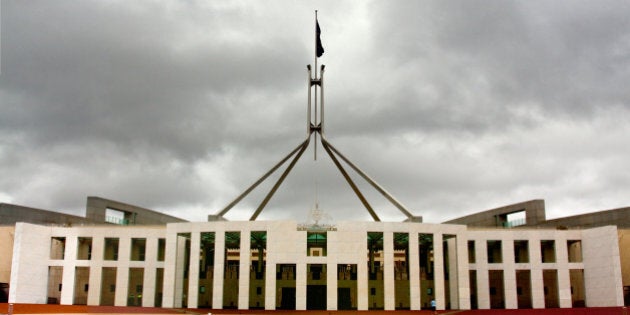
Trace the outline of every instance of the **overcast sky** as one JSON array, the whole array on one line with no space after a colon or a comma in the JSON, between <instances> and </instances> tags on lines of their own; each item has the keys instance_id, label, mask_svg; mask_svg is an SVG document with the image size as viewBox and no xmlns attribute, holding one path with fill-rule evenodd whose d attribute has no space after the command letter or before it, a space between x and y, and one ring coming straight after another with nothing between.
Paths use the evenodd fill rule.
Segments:
<instances>
[{"instance_id":1,"label":"overcast sky","mask_svg":"<svg viewBox=\"0 0 630 315\"><path fill-rule=\"evenodd\" d=\"M326 136L334 146L426 222L439 222L483 210L533 199L546 199L548 218L630 206L630 1L322 1L135 1L14 1L1 1L0 146L0 201L84 216L86 196L98 196L153 209L193 221L205 221L208 214L217 213L302 141L306 137L307 65L314 62L314 9L318 9L325 53L317 62L325 65ZM309 149L258 219L306 219L315 202L335 220L370 220L370 216L319 146L317 162ZM405 216L351 172L382 220L399 222ZM272 185L269 180L226 215L231 220L248 219Z\"/></svg>"}]
</instances>

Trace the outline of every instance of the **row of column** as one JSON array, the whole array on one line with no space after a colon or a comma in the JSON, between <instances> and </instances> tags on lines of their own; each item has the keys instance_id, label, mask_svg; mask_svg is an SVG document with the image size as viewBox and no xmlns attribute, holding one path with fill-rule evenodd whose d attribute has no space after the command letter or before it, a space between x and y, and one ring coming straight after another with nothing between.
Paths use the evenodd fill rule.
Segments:
<instances>
[{"instance_id":1,"label":"row of column","mask_svg":"<svg viewBox=\"0 0 630 315\"><path fill-rule=\"evenodd\" d=\"M265 310L276 310L276 265L281 264L296 264L296 310L306 310L307 265L311 263L327 265L327 310L337 310L337 264L357 264L357 302L359 310L368 310L369 285L366 252L358 252L353 261L341 261L334 257L334 246L328 244L329 256L313 258L319 262L306 262L306 251L292 261L281 261L276 259L273 252L267 252L265 282ZM449 256L449 280L451 308L470 309L470 290L468 277L467 244L463 237L455 237L448 240ZM168 236L166 265L175 267L165 269L164 307L182 307L184 287L183 272L185 268L184 264L185 240ZM240 257L239 256L238 309L249 309L250 235L248 230L241 230ZM384 276L385 310L395 310L395 294L393 232L383 232ZM409 249L410 309L419 310L425 301L421 301L421 291L419 263L418 233L409 233ZM215 250L212 307L216 309L222 308L225 263L225 231L215 231ZM198 308L200 231L191 233L188 284L186 300L189 308ZM446 309L442 234L433 232L434 282L434 293L437 309Z\"/></svg>"}]
</instances>

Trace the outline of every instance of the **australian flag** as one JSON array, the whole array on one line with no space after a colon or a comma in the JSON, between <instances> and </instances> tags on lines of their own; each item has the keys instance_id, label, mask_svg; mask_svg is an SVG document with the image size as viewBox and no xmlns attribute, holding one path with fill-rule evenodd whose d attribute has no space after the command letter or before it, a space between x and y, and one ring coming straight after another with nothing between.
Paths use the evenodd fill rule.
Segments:
<instances>
[{"instance_id":1,"label":"australian flag","mask_svg":"<svg viewBox=\"0 0 630 315\"><path fill-rule=\"evenodd\" d=\"M317 57L321 57L323 55L324 51L324 49L321 40L321 30L318 22L316 19L316 55Z\"/></svg>"}]
</instances>

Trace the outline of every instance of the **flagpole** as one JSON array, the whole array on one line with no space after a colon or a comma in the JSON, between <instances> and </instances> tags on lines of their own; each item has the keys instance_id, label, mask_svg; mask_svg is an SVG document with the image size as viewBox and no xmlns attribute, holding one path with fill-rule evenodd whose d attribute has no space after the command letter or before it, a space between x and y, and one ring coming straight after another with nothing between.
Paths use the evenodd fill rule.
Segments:
<instances>
[{"instance_id":1,"label":"flagpole","mask_svg":"<svg viewBox=\"0 0 630 315\"><path fill-rule=\"evenodd\" d=\"M315 75L314 79L317 80L318 79L317 60L317 43L318 39L317 30L318 23L317 16L317 10L315 10L315 25L314 48L314 69ZM317 103L317 84L314 84L314 90L314 125L316 128L318 124L317 111L318 106ZM317 160L317 132L314 135L314 160Z\"/></svg>"}]
</instances>

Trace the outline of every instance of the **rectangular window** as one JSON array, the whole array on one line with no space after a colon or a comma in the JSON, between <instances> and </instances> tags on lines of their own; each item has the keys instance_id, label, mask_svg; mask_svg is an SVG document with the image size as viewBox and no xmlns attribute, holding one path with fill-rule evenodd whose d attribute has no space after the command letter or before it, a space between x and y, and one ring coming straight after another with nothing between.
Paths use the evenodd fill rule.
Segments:
<instances>
[{"instance_id":1,"label":"rectangular window","mask_svg":"<svg viewBox=\"0 0 630 315\"><path fill-rule=\"evenodd\" d=\"M487 255L488 263L502 263L502 244L500 240L488 240L487 243Z\"/></svg>"},{"instance_id":2,"label":"rectangular window","mask_svg":"<svg viewBox=\"0 0 630 315\"><path fill-rule=\"evenodd\" d=\"M65 252L66 238L64 237L52 237L51 239L50 254L50 259L57 260L63 260L65 257Z\"/></svg>"},{"instance_id":3,"label":"rectangular window","mask_svg":"<svg viewBox=\"0 0 630 315\"><path fill-rule=\"evenodd\" d=\"M581 240L567 240L568 260L568 262L573 263L577 263L582 262L582 251Z\"/></svg>"},{"instance_id":4,"label":"rectangular window","mask_svg":"<svg viewBox=\"0 0 630 315\"><path fill-rule=\"evenodd\" d=\"M529 263L529 253L528 240L514 240L514 245L515 263Z\"/></svg>"},{"instance_id":5,"label":"rectangular window","mask_svg":"<svg viewBox=\"0 0 630 315\"><path fill-rule=\"evenodd\" d=\"M104 260L111 260L115 261L118 260L118 256L119 240L118 238L105 238L104 255Z\"/></svg>"},{"instance_id":6,"label":"rectangular window","mask_svg":"<svg viewBox=\"0 0 630 315\"><path fill-rule=\"evenodd\" d=\"M92 238L90 237L79 237L77 247L78 245L77 252L77 260L90 260L91 258L92 242Z\"/></svg>"},{"instance_id":7,"label":"rectangular window","mask_svg":"<svg viewBox=\"0 0 630 315\"><path fill-rule=\"evenodd\" d=\"M131 241L131 254L130 256L132 261L145 261L146 239L144 238L132 238Z\"/></svg>"},{"instance_id":8,"label":"rectangular window","mask_svg":"<svg viewBox=\"0 0 630 315\"><path fill-rule=\"evenodd\" d=\"M468 257L469 263L475 263L476 259L475 254L475 241L473 240L469 240L468 243Z\"/></svg>"},{"instance_id":9,"label":"rectangular window","mask_svg":"<svg viewBox=\"0 0 630 315\"><path fill-rule=\"evenodd\" d=\"M555 241L553 240L541 240L541 251L542 263L552 263L556 262L555 247Z\"/></svg>"},{"instance_id":10,"label":"rectangular window","mask_svg":"<svg viewBox=\"0 0 630 315\"><path fill-rule=\"evenodd\" d=\"M315 232L307 232L307 256L325 256L327 255L326 251L327 247L327 231L319 231Z\"/></svg>"},{"instance_id":11,"label":"rectangular window","mask_svg":"<svg viewBox=\"0 0 630 315\"><path fill-rule=\"evenodd\" d=\"M166 241L164 238L160 238L159 237L158 242L157 261L164 261L165 259L165 246Z\"/></svg>"}]
</instances>

